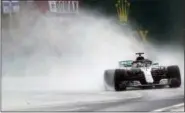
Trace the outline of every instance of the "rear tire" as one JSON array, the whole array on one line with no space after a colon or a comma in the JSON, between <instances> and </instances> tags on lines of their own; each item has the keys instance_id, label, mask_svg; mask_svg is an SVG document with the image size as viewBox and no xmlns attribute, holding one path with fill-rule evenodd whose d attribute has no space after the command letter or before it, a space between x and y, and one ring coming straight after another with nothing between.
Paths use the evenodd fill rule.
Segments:
<instances>
[{"instance_id":1,"label":"rear tire","mask_svg":"<svg viewBox=\"0 0 185 113\"><path fill-rule=\"evenodd\" d=\"M180 71L178 66L170 66L168 67L167 68L167 76L169 79L169 87L172 88L176 88L181 86L181 78Z\"/></svg>"}]
</instances>

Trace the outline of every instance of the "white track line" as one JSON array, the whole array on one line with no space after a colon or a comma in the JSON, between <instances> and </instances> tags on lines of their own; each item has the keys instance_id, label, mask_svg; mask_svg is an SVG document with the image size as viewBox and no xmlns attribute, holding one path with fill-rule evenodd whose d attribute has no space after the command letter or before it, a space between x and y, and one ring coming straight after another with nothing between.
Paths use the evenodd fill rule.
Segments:
<instances>
[{"instance_id":1,"label":"white track line","mask_svg":"<svg viewBox=\"0 0 185 113\"><path fill-rule=\"evenodd\" d=\"M180 103L182 104L178 104L167 107L162 108L154 110L154 112L162 112L163 111L175 109L180 107L184 107L184 103Z\"/></svg>"}]
</instances>

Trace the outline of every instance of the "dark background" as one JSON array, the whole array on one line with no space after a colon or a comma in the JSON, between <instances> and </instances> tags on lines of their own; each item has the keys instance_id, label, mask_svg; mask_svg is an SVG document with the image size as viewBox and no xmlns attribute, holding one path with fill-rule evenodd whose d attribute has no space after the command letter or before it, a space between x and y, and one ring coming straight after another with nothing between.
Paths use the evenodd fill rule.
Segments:
<instances>
[{"instance_id":1,"label":"dark background","mask_svg":"<svg viewBox=\"0 0 185 113\"><path fill-rule=\"evenodd\" d=\"M160 42L167 42L165 43L172 42L183 42L184 37L185 21L185 8L184 10L185 4L185 0L127 0L131 3L130 10L129 19L130 23L132 23L136 24L136 28L145 29L149 30L149 32L148 37L152 40L154 40ZM111 15L116 16L116 11L115 4L117 0L80 0L83 2L81 2L83 7L87 7L105 14L106 15Z\"/></svg>"},{"instance_id":2,"label":"dark background","mask_svg":"<svg viewBox=\"0 0 185 113\"><path fill-rule=\"evenodd\" d=\"M131 4L129 12L129 23L133 25L134 30L141 29L145 29L149 31L147 40L148 39L160 43L178 42L182 43L184 42L185 34L185 0L128 0ZM118 0L80 0L81 2L81 7L97 11L101 14L117 18L117 14L115 5L117 1ZM37 1L42 1L42 4L44 0L34 0ZM4 15L4 17L8 17L10 15Z\"/></svg>"}]
</instances>

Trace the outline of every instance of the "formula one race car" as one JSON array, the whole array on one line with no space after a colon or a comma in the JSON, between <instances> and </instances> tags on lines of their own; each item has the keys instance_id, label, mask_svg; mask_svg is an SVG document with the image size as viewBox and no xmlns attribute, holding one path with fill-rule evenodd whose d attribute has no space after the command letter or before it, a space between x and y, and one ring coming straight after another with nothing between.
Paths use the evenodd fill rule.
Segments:
<instances>
[{"instance_id":1,"label":"formula one race car","mask_svg":"<svg viewBox=\"0 0 185 113\"><path fill-rule=\"evenodd\" d=\"M143 88L163 86L168 86L171 88L181 87L181 77L179 68L177 65L165 66L159 66L159 64L157 63L153 63L151 60L147 59L146 59L141 55L145 53L136 53L138 56L135 61L130 60L122 61L119 62L119 68L115 69L105 70L104 72L104 76L105 86L106 90L112 90L119 91L126 90L127 87L139 87ZM166 79L166 83L161 83L162 80Z\"/></svg>"}]
</instances>

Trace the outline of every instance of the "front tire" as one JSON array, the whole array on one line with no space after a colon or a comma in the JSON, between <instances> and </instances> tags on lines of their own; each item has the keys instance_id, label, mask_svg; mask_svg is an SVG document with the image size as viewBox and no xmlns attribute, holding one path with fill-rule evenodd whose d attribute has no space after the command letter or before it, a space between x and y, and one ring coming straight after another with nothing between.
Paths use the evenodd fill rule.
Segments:
<instances>
[{"instance_id":1,"label":"front tire","mask_svg":"<svg viewBox=\"0 0 185 113\"><path fill-rule=\"evenodd\" d=\"M181 79L180 70L178 66L170 66L168 67L167 68L167 75L169 79L169 87L172 88L176 88L181 86Z\"/></svg>"},{"instance_id":2,"label":"front tire","mask_svg":"<svg viewBox=\"0 0 185 113\"><path fill-rule=\"evenodd\" d=\"M126 90L126 87L127 83L128 82L124 81L124 77L126 76L126 71L122 69L120 71L119 69L115 71L114 79L115 91L122 91Z\"/></svg>"}]
</instances>

